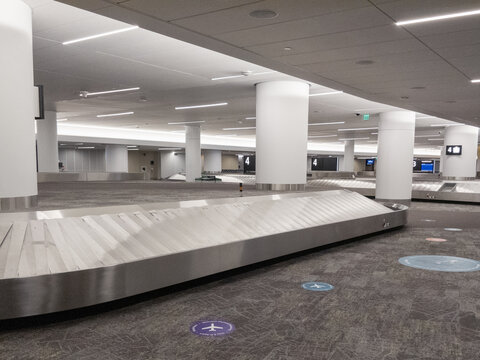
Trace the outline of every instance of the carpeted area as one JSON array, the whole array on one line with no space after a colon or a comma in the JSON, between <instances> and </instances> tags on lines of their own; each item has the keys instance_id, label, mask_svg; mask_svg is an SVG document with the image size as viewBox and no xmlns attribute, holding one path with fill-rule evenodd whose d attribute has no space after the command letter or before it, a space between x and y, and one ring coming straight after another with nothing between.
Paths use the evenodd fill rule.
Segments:
<instances>
[{"instance_id":1,"label":"carpeted area","mask_svg":"<svg viewBox=\"0 0 480 360\"><path fill-rule=\"evenodd\" d=\"M480 272L460 273L435 272L409 268L398 263L399 257L421 254L450 255L480 260L480 206L421 202L412 202L408 225L403 228L288 257L129 299L88 309L21 321L0 323L0 359L122 359L232 359L297 360L301 359L330 360L457 360L479 360L480 346ZM222 320L234 323L236 330L226 337L212 338L200 337L191 333L188 327L197 320ZM332 291L317 292L301 289L302 282L321 281L336 286ZM438 243L425 241L427 237L445 238L448 242ZM445 227L462 228L461 232L445 231ZM172 197L183 198L184 194L175 193Z\"/></svg>"}]
</instances>

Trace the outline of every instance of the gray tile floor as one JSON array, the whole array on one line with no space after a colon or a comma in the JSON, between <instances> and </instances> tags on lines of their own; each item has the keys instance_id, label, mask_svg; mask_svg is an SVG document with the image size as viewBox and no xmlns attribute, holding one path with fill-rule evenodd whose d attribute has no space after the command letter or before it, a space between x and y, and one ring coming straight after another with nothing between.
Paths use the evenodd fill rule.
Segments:
<instances>
[{"instance_id":1,"label":"gray tile floor","mask_svg":"<svg viewBox=\"0 0 480 360\"><path fill-rule=\"evenodd\" d=\"M84 310L15 322L0 322L0 359L248 359L289 360L308 359L331 360L418 360L478 360L480 352L480 272L464 273L431 272L405 267L398 263L399 257L417 254L434 254L460 256L480 260L480 206L415 202L411 206L408 225L400 229L254 266L129 299ZM144 185L128 185L128 190L117 195L118 189L105 184L99 187L90 184L75 194L74 186L65 194L62 189L41 185L40 196L46 208L67 200L83 206L87 203L109 205L113 199L125 201L132 194L138 194L137 200L161 201L163 192L168 200L202 197L222 197L231 191L227 188L220 190L207 186L202 190L184 185L154 185L146 192ZM224 338L205 338L190 334L189 327L192 322L213 318L235 323L236 331ZM300 285L306 281L323 281L334 285L335 289L328 292L314 292L303 290ZM441 237L449 240L441 244L425 241L425 237ZM463 232L447 232L444 227L461 227Z\"/></svg>"}]
</instances>

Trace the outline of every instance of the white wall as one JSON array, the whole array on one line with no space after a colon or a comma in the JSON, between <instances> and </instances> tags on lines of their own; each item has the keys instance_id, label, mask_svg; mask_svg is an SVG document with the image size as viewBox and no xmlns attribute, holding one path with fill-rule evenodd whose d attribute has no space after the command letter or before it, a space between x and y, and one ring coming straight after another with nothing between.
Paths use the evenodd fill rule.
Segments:
<instances>
[{"instance_id":1,"label":"white wall","mask_svg":"<svg viewBox=\"0 0 480 360\"><path fill-rule=\"evenodd\" d=\"M167 178L173 175L181 172L185 172L185 154L179 154L174 151L160 151L160 178Z\"/></svg>"},{"instance_id":2,"label":"white wall","mask_svg":"<svg viewBox=\"0 0 480 360\"><path fill-rule=\"evenodd\" d=\"M106 172L105 161L105 151L102 149L87 149L83 150L67 149L59 149L59 161L63 163L66 172Z\"/></svg>"}]
</instances>

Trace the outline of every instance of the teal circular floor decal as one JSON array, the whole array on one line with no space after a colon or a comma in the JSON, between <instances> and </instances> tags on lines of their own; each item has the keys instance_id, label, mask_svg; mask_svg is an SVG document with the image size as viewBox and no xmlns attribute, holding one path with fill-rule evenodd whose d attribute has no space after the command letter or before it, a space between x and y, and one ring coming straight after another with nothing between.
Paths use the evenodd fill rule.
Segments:
<instances>
[{"instance_id":1,"label":"teal circular floor decal","mask_svg":"<svg viewBox=\"0 0 480 360\"><path fill-rule=\"evenodd\" d=\"M480 262L472 259L449 256L431 255L416 255L399 258L399 262L404 265L415 268L427 270L449 272L468 272L480 270Z\"/></svg>"},{"instance_id":2,"label":"teal circular floor decal","mask_svg":"<svg viewBox=\"0 0 480 360\"><path fill-rule=\"evenodd\" d=\"M335 287L327 283L321 282L307 282L302 284L302 287L307 290L316 291L328 291L333 289Z\"/></svg>"}]
</instances>

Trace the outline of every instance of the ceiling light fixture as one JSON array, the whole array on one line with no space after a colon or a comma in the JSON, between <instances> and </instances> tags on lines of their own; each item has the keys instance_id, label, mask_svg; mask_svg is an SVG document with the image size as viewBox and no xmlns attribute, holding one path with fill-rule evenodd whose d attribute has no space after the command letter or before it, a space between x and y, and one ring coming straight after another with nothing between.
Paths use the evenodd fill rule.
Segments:
<instances>
[{"instance_id":1,"label":"ceiling light fixture","mask_svg":"<svg viewBox=\"0 0 480 360\"><path fill-rule=\"evenodd\" d=\"M223 128L224 131L228 131L243 130L252 130L257 128L255 127L241 127L237 128Z\"/></svg>"},{"instance_id":2,"label":"ceiling light fixture","mask_svg":"<svg viewBox=\"0 0 480 360\"><path fill-rule=\"evenodd\" d=\"M426 140L433 141L442 141L445 139L441 138L429 138Z\"/></svg>"},{"instance_id":3,"label":"ceiling light fixture","mask_svg":"<svg viewBox=\"0 0 480 360\"><path fill-rule=\"evenodd\" d=\"M124 112L122 113L105 114L98 115L95 117L99 118L110 117L118 116L122 116L131 115L135 113L133 112Z\"/></svg>"},{"instance_id":4,"label":"ceiling light fixture","mask_svg":"<svg viewBox=\"0 0 480 360\"><path fill-rule=\"evenodd\" d=\"M127 148L136 148L139 146L133 145L128 145Z\"/></svg>"},{"instance_id":5,"label":"ceiling light fixture","mask_svg":"<svg viewBox=\"0 0 480 360\"><path fill-rule=\"evenodd\" d=\"M337 129L337 131L354 131L371 130L376 130L379 128L377 127L370 127L366 128L357 128L341 129Z\"/></svg>"},{"instance_id":6,"label":"ceiling light fixture","mask_svg":"<svg viewBox=\"0 0 480 360\"><path fill-rule=\"evenodd\" d=\"M77 147L77 149L95 149L95 147L93 146L86 146L82 147Z\"/></svg>"},{"instance_id":7,"label":"ceiling light fixture","mask_svg":"<svg viewBox=\"0 0 480 360\"><path fill-rule=\"evenodd\" d=\"M255 117L245 117L245 120L254 120L257 118Z\"/></svg>"},{"instance_id":8,"label":"ceiling light fixture","mask_svg":"<svg viewBox=\"0 0 480 360\"><path fill-rule=\"evenodd\" d=\"M323 96L330 95L341 94L344 92L342 91L334 91L330 92L320 93L315 94L311 94L309 95L310 97L317 96Z\"/></svg>"},{"instance_id":9,"label":"ceiling light fixture","mask_svg":"<svg viewBox=\"0 0 480 360\"><path fill-rule=\"evenodd\" d=\"M430 124L431 127L446 127L450 124Z\"/></svg>"},{"instance_id":10,"label":"ceiling light fixture","mask_svg":"<svg viewBox=\"0 0 480 360\"><path fill-rule=\"evenodd\" d=\"M58 122L68 121L67 120L69 119L67 118L61 118L56 120Z\"/></svg>"},{"instance_id":11,"label":"ceiling light fixture","mask_svg":"<svg viewBox=\"0 0 480 360\"><path fill-rule=\"evenodd\" d=\"M84 41L98 38L112 35L129 31L134 30L139 28L139 26L131 26L133 27L129 27L117 30L99 34L85 37L68 41L61 43L64 45L68 45Z\"/></svg>"},{"instance_id":12,"label":"ceiling light fixture","mask_svg":"<svg viewBox=\"0 0 480 360\"><path fill-rule=\"evenodd\" d=\"M140 149L136 148L127 148L128 151L137 151Z\"/></svg>"},{"instance_id":13,"label":"ceiling light fixture","mask_svg":"<svg viewBox=\"0 0 480 360\"><path fill-rule=\"evenodd\" d=\"M82 96L86 97L91 96L107 94L132 91L140 90L140 87L132 87L134 88L129 88L113 90L104 91L96 92L82 92L81 95Z\"/></svg>"},{"instance_id":14,"label":"ceiling light fixture","mask_svg":"<svg viewBox=\"0 0 480 360\"><path fill-rule=\"evenodd\" d=\"M363 138L348 138L338 139L342 141L357 140L366 140L370 139L369 137L365 137Z\"/></svg>"},{"instance_id":15,"label":"ceiling light fixture","mask_svg":"<svg viewBox=\"0 0 480 360\"><path fill-rule=\"evenodd\" d=\"M201 123L205 123L205 121L187 121L185 122L170 122L166 124L171 125L183 125L192 124Z\"/></svg>"},{"instance_id":16,"label":"ceiling light fixture","mask_svg":"<svg viewBox=\"0 0 480 360\"><path fill-rule=\"evenodd\" d=\"M342 124L346 123L343 121L339 121L341 122L329 122L319 123L315 123L307 124L310 126L327 125L333 125Z\"/></svg>"},{"instance_id":17,"label":"ceiling light fixture","mask_svg":"<svg viewBox=\"0 0 480 360\"><path fill-rule=\"evenodd\" d=\"M230 79L244 77L246 76L242 74L238 75L235 75L220 77L211 78L212 81L222 80L226 79Z\"/></svg>"},{"instance_id":18,"label":"ceiling light fixture","mask_svg":"<svg viewBox=\"0 0 480 360\"><path fill-rule=\"evenodd\" d=\"M159 151L174 151L181 150L184 148L180 148L176 147L178 148L170 147L172 148L158 148Z\"/></svg>"},{"instance_id":19,"label":"ceiling light fixture","mask_svg":"<svg viewBox=\"0 0 480 360\"><path fill-rule=\"evenodd\" d=\"M442 135L439 134L434 134L430 135L415 135L416 138L423 138L434 137L438 137Z\"/></svg>"},{"instance_id":20,"label":"ceiling light fixture","mask_svg":"<svg viewBox=\"0 0 480 360\"><path fill-rule=\"evenodd\" d=\"M314 136L309 136L309 138L323 138L332 137L336 137L339 135L312 135Z\"/></svg>"},{"instance_id":21,"label":"ceiling light fixture","mask_svg":"<svg viewBox=\"0 0 480 360\"><path fill-rule=\"evenodd\" d=\"M229 104L226 102L221 102L223 103L219 103L209 104L199 105L185 106L175 107L175 110L191 109L198 108L214 107L219 106L224 106Z\"/></svg>"},{"instance_id":22,"label":"ceiling light fixture","mask_svg":"<svg viewBox=\"0 0 480 360\"><path fill-rule=\"evenodd\" d=\"M471 82L474 83L480 83L480 79L472 79Z\"/></svg>"},{"instance_id":23,"label":"ceiling light fixture","mask_svg":"<svg viewBox=\"0 0 480 360\"><path fill-rule=\"evenodd\" d=\"M397 26L401 26L413 24L418 23L428 22L447 19L459 17L469 16L476 15L480 14L480 10L474 10L472 11L462 12L443 15L430 17L415 19L403 21L400 21L396 23Z\"/></svg>"}]
</instances>

